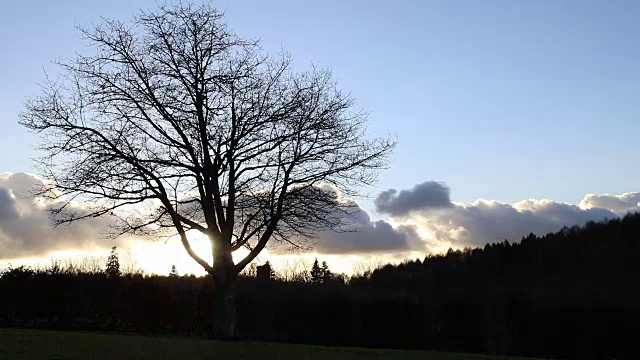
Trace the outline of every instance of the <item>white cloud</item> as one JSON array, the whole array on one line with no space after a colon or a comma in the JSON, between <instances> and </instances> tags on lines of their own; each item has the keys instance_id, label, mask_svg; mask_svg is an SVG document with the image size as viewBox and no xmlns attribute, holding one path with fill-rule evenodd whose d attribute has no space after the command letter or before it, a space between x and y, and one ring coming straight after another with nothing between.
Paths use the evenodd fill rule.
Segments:
<instances>
[{"instance_id":1,"label":"white cloud","mask_svg":"<svg viewBox=\"0 0 640 360\"><path fill-rule=\"evenodd\" d=\"M618 195L606 194L596 195L598 194L587 194L580 203L580 207L585 209L596 208L601 208L608 209L614 212L621 214L631 211L640 211L640 192L629 192Z\"/></svg>"},{"instance_id":2,"label":"white cloud","mask_svg":"<svg viewBox=\"0 0 640 360\"><path fill-rule=\"evenodd\" d=\"M546 199L530 199L511 204L502 203L494 200L479 199L471 203L460 203L452 202L450 207L444 206L434 207L425 202L425 206L414 206L418 203L409 199L409 195L416 193L416 189L422 189L419 193L419 198L426 199L437 197L442 198L443 189L449 190L443 183L440 187L423 187L417 186L410 190L401 190L400 194L405 194L405 201L395 203L394 212L387 211L389 207L378 208L378 212L390 214L397 224L412 224L417 227L420 234L430 252L441 252L449 247L482 246L487 243L502 241L506 239L512 242L517 241L531 232L540 235L560 230L563 226L582 225L588 221L598 221L614 218L629 211L637 210L640 193L627 193L620 195L599 195L590 194L585 197L579 206ZM425 194L425 191L433 191L435 194ZM407 206L398 206L403 204L410 204Z\"/></svg>"}]
</instances>

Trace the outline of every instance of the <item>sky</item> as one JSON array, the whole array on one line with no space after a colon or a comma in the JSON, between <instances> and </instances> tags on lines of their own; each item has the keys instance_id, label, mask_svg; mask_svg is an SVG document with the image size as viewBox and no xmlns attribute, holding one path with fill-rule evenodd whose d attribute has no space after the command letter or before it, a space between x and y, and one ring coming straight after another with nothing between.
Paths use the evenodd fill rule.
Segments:
<instances>
[{"instance_id":1,"label":"sky","mask_svg":"<svg viewBox=\"0 0 640 360\"><path fill-rule=\"evenodd\" d=\"M341 88L351 93L360 107L369 113L369 132L374 136L395 135L398 141L390 167L380 173L378 185L365 190L372 196L358 201L367 217L362 224L373 233L403 232L399 254L423 253L453 245L476 245L505 236L517 239L531 231L550 231L560 226L613 216L638 207L634 193L640 191L640 168L637 164L640 105L640 21L640 3L633 1L369 1L220 1L212 3L226 12L227 24L242 37L259 38L265 51L275 52L284 49L294 55L296 68L303 69L313 63L331 69ZM74 26L99 22L101 16L126 20L140 8L154 8L157 1L113 0L104 2L25 0L2 3L0 22L0 173L35 173L31 160L37 140L16 123L25 97L38 93L37 83L44 79L44 71L56 74L52 61L87 49ZM42 256L44 249L34 253L14 251L14 257ZM432 244L425 248L408 246L415 241ZM8 187L6 199L14 199L16 192ZM0 231L11 232L2 227L0 208ZM387 254L384 246L376 253Z\"/></svg>"}]
</instances>

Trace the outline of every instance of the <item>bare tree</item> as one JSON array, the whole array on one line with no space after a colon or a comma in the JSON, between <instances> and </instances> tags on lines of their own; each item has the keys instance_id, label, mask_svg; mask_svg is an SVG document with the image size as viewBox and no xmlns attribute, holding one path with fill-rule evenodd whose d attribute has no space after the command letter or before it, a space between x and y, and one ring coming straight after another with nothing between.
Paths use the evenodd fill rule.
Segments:
<instances>
[{"instance_id":1,"label":"bare tree","mask_svg":"<svg viewBox=\"0 0 640 360\"><path fill-rule=\"evenodd\" d=\"M53 181L43 192L59 201L52 215L57 225L97 216L117 217L114 234L167 236L168 231L178 234L187 253L213 277L216 295L215 334L217 338L235 338L235 278L271 242L297 247L320 230L329 228L339 230L353 210L341 196L356 195L359 187L373 183L378 169L383 168L395 143L391 138L367 139L365 132L366 115L354 110L354 99L337 88L328 71L313 67L305 72L294 72L289 55L269 56L262 51L257 42L241 39L227 29L219 12L208 6L181 4L139 14L128 23L106 19L99 25L80 30L95 52L58 62L62 74L58 80L47 80L40 95L28 99L20 123L40 135L44 155L38 162L44 177ZM187 231L199 231L211 240L212 264L192 251ZM231 254L244 246L250 252L235 264ZM73 205L83 201L84 208Z\"/></svg>"},{"instance_id":2,"label":"bare tree","mask_svg":"<svg viewBox=\"0 0 640 360\"><path fill-rule=\"evenodd\" d=\"M311 276L309 270L312 266L312 262L310 260L302 258L295 258L293 259L288 259L283 262L277 272L280 278L285 281L291 282L310 283L311 281Z\"/></svg>"},{"instance_id":3,"label":"bare tree","mask_svg":"<svg viewBox=\"0 0 640 360\"><path fill-rule=\"evenodd\" d=\"M78 265L77 266L81 272L92 274L100 274L104 273L104 265L106 262L106 257L100 256L85 256L77 260Z\"/></svg>"},{"instance_id":4,"label":"bare tree","mask_svg":"<svg viewBox=\"0 0 640 360\"><path fill-rule=\"evenodd\" d=\"M131 248L127 248L124 251L120 250L120 269L123 275L130 275L128 276L137 275L141 275L145 272L140 268L139 263L135 256L132 253Z\"/></svg>"},{"instance_id":5,"label":"bare tree","mask_svg":"<svg viewBox=\"0 0 640 360\"><path fill-rule=\"evenodd\" d=\"M366 278L370 278L374 271L382 268L386 264L382 260L378 259L374 260L370 259L368 260L362 260L357 262L352 265L353 276Z\"/></svg>"}]
</instances>

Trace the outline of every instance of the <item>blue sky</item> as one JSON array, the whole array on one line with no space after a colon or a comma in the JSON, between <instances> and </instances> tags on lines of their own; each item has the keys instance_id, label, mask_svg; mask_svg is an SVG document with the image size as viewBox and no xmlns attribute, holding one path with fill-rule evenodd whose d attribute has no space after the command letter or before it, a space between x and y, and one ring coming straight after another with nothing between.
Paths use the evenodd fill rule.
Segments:
<instances>
[{"instance_id":1,"label":"blue sky","mask_svg":"<svg viewBox=\"0 0 640 360\"><path fill-rule=\"evenodd\" d=\"M640 120L640 2L630 1L318 1L228 1L214 2L218 8L226 10L228 24L241 36L260 38L266 51L288 50L301 68L313 63L331 67L341 87L352 93L362 108L370 112L370 130L375 135L395 134L400 141L390 169L381 172L379 185L369 191L374 195L388 188L404 189L427 180L445 181L451 188L453 201L471 201L481 198L512 202L528 198L547 198L576 204L588 193L618 193L640 190L639 142ZM17 116L25 97L38 91L36 83L43 79L43 68L55 71L49 61L87 50L73 25L99 21L99 15L127 20L138 8L155 7L155 1L113 0L103 2L71 0L60 2L25 0L2 3L0 14L0 125L0 171L34 171L30 160L36 140L17 125Z\"/></svg>"}]
</instances>

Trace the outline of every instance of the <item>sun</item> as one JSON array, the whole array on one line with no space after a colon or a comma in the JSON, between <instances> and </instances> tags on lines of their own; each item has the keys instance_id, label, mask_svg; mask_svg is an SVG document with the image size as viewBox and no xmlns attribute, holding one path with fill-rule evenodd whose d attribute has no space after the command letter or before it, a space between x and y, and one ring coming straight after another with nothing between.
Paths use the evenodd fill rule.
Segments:
<instances>
[{"instance_id":1,"label":"sun","mask_svg":"<svg viewBox=\"0 0 640 360\"><path fill-rule=\"evenodd\" d=\"M174 265L180 275L187 275L192 274L198 276L206 275L206 271L188 255L181 242L179 236L175 235L168 238L153 240L123 240L121 245L116 246L122 271L126 273L140 270L147 275L168 275ZM264 249L254 261L258 265L270 261L275 271L283 276L291 272L308 271L316 258L320 261L327 261L332 271L338 273L352 274L354 264L368 263L372 264L380 261L379 257L368 255L359 255L355 256L319 254L314 252L304 253L271 253L268 249ZM50 253L46 256L5 261L0 263L0 269L8 267L8 264L41 267L47 267L55 260L81 265L91 263L91 268L102 269L106 266L106 260L110 250L105 248L90 250L69 250ZM195 253L212 265L212 255L211 244L208 238L198 231L193 230L186 233L190 244ZM234 263L238 263L249 253L249 249L241 248L232 254Z\"/></svg>"},{"instance_id":2,"label":"sun","mask_svg":"<svg viewBox=\"0 0 640 360\"><path fill-rule=\"evenodd\" d=\"M205 275L206 271L188 255L181 242L179 235L169 237L167 240L147 241L137 241L131 244L130 248L136 259L141 269L150 274L154 273L160 275L168 274L174 264L180 274L186 274ZM198 231L192 230L187 232L187 237L192 248L195 253L206 261L211 264L213 259L210 240L203 234ZM233 252L233 259L236 264L248 254L248 250L243 248Z\"/></svg>"}]
</instances>

